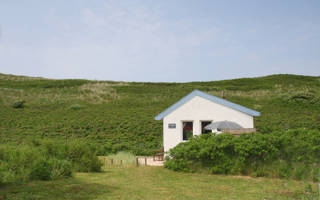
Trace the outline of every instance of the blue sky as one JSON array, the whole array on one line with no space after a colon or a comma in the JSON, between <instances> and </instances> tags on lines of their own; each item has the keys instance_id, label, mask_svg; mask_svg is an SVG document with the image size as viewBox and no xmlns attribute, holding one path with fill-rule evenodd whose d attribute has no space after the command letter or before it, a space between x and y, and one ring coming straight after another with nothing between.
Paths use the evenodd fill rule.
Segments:
<instances>
[{"instance_id":1,"label":"blue sky","mask_svg":"<svg viewBox=\"0 0 320 200\"><path fill-rule=\"evenodd\" d=\"M79 78L105 80L169 82L202 81L261 76L282 73L298 74L320 76L320 1L302 0L270 0L266 1L258 0L225 1L203 0L81 0L54 0L50 1L36 0L0 0L0 73L5 73L53 78Z\"/></svg>"}]
</instances>

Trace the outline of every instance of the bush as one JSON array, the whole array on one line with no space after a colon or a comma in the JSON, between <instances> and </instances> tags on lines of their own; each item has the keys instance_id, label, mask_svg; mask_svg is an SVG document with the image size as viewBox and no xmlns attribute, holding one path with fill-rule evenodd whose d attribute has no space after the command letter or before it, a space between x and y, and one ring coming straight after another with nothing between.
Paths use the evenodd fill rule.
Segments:
<instances>
[{"instance_id":1,"label":"bush","mask_svg":"<svg viewBox=\"0 0 320 200\"><path fill-rule=\"evenodd\" d=\"M50 162L51 166L51 170L50 177L51 180L55 180L57 179L71 177L72 175L72 165L69 161L65 160L52 159Z\"/></svg>"},{"instance_id":2,"label":"bush","mask_svg":"<svg viewBox=\"0 0 320 200\"><path fill-rule=\"evenodd\" d=\"M8 169L7 166L3 166L5 165L4 163L0 163L0 185L10 182L13 182L11 181L15 180L15 175L12 171L8 170L6 169Z\"/></svg>"},{"instance_id":3,"label":"bush","mask_svg":"<svg viewBox=\"0 0 320 200\"><path fill-rule=\"evenodd\" d=\"M13 108L23 108L24 106L25 101L24 100L21 100L14 102L12 105Z\"/></svg>"},{"instance_id":4,"label":"bush","mask_svg":"<svg viewBox=\"0 0 320 200\"><path fill-rule=\"evenodd\" d=\"M46 154L53 156L61 160L66 160L73 164L72 165L75 171L84 172L97 172L101 171L101 168L102 164L99 160L97 156L97 153L96 146L88 143L76 140L66 143L59 143L51 141L44 141L40 147L44 150Z\"/></svg>"},{"instance_id":5,"label":"bush","mask_svg":"<svg viewBox=\"0 0 320 200\"><path fill-rule=\"evenodd\" d=\"M89 143L77 141L72 141L72 142L62 145L61 144L59 148L60 150L60 155L58 155L61 159L65 159L73 163L75 170L81 172L97 172L101 171L102 164L99 159L98 160L97 153L95 147L90 145ZM53 144L57 146L59 145L55 144Z\"/></svg>"},{"instance_id":6,"label":"bush","mask_svg":"<svg viewBox=\"0 0 320 200\"><path fill-rule=\"evenodd\" d=\"M278 177L283 178L289 178L291 174L292 169L290 165L291 164L285 163L283 163L283 164L279 166L278 173Z\"/></svg>"},{"instance_id":7,"label":"bush","mask_svg":"<svg viewBox=\"0 0 320 200\"><path fill-rule=\"evenodd\" d=\"M13 182L33 180L50 180L71 177L73 171L90 172L97 172L101 171L102 163L99 161L95 150L86 143L78 141L74 141L70 143L65 144L57 142L47 141L37 141L36 143L32 142L32 145L23 145L13 146L4 144L0 145L0 184Z\"/></svg>"},{"instance_id":8,"label":"bush","mask_svg":"<svg viewBox=\"0 0 320 200\"><path fill-rule=\"evenodd\" d=\"M74 110L78 110L83 108L83 106L78 104L74 104L70 106L70 109Z\"/></svg>"},{"instance_id":9,"label":"bush","mask_svg":"<svg viewBox=\"0 0 320 200\"><path fill-rule=\"evenodd\" d=\"M304 179L317 179L315 175L319 170L320 166L318 158L320 157L320 131L316 130L309 130L300 129L281 132L273 132L269 134L256 134L242 135L238 137L227 134L214 135L214 134L203 135L193 138L187 142L181 143L169 151L170 159L165 162L165 167L178 171L196 171L204 169L215 174L239 174L257 176L268 176L284 178L294 178L299 180Z\"/></svg>"},{"instance_id":10,"label":"bush","mask_svg":"<svg viewBox=\"0 0 320 200\"><path fill-rule=\"evenodd\" d=\"M97 172L101 171L101 168L102 164L100 160L99 160L97 156L92 155L88 154L82 156L78 163L78 171L83 172Z\"/></svg>"},{"instance_id":11,"label":"bush","mask_svg":"<svg viewBox=\"0 0 320 200\"><path fill-rule=\"evenodd\" d=\"M33 180L53 180L62 178L71 177L72 173L72 166L70 162L65 160L59 160L54 158L49 160L44 160L42 157L41 159L36 161L34 165L32 166L30 174L30 179Z\"/></svg>"},{"instance_id":12,"label":"bush","mask_svg":"<svg viewBox=\"0 0 320 200\"><path fill-rule=\"evenodd\" d=\"M320 182L320 168L314 167L313 166L312 177L312 181L315 182Z\"/></svg>"},{"instance_id":13,"label":"bush","mask_svg":"<svg viewBox=\"0 0 320 200\"><path fill-rule=\"evenodd\" d=\"M41 160L37 160L33 166L32 166L30 174L30 179L33 180L50 180L51 167L49 161L44 159L39 159Z\"/></svg>"}]
</instances>

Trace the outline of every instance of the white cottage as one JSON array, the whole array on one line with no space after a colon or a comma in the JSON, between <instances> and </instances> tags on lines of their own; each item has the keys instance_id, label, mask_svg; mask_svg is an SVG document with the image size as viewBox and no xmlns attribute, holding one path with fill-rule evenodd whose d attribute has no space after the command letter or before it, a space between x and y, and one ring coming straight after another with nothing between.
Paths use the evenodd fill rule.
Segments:
<instances>
[{"instance_id":1,"label":"white cottage","mask_svg":"<svg viewBox=\"0 0 320 200\"><path fill-rule=\"evenodd\" d=\"M228 101L224 99L213 96L195 89L194 91L189 94L177 102L155 117L155 120L163 120L163 141L164 151L166 152L180 143L187 140L192 135L197 135L204 134L209 132L203 128L212 122L223 121L227 120L238 124L244 128L254 128L254 116L260 116L259 112Z\"/></svg>"}]
</instances>

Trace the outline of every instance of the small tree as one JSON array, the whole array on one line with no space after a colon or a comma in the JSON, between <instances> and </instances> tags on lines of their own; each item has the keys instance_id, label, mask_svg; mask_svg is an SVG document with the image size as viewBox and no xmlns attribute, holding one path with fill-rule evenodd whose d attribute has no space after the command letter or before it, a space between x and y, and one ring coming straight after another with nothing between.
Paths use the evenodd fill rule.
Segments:
<instances>
[{"instance_id":1,"label":"small tree","mask_svg":"<svg viewBox=\"0 0 320 200\"><path fill-rule=\"evenodd\" d=\"M13 108L23 108L24 106L25 101L24 100L21 100L14 102L12 105Z\"/></svg>"}]
</instances>

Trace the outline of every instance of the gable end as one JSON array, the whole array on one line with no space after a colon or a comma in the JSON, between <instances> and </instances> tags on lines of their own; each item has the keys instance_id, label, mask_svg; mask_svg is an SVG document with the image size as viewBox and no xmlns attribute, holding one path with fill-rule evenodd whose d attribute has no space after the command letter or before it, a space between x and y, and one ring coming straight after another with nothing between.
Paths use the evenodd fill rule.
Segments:
<instances>
[{"instance_id":1,"label":"gable end","mask_svg":"<svg viewBox=\"0 0 320 200\"><path fill-rule=\"evenodd\" d=\"M171 106L155 117L155 120L161 120L166 116L184 104L191 99L196 96L199 96L206 99L218 104L223 105L225 106L244 113L253 116L260 116L260 112L247 108L238 104L233 103L224 99L202 92L198 90L195 90Z\"/></svg>"}]
</instances>

